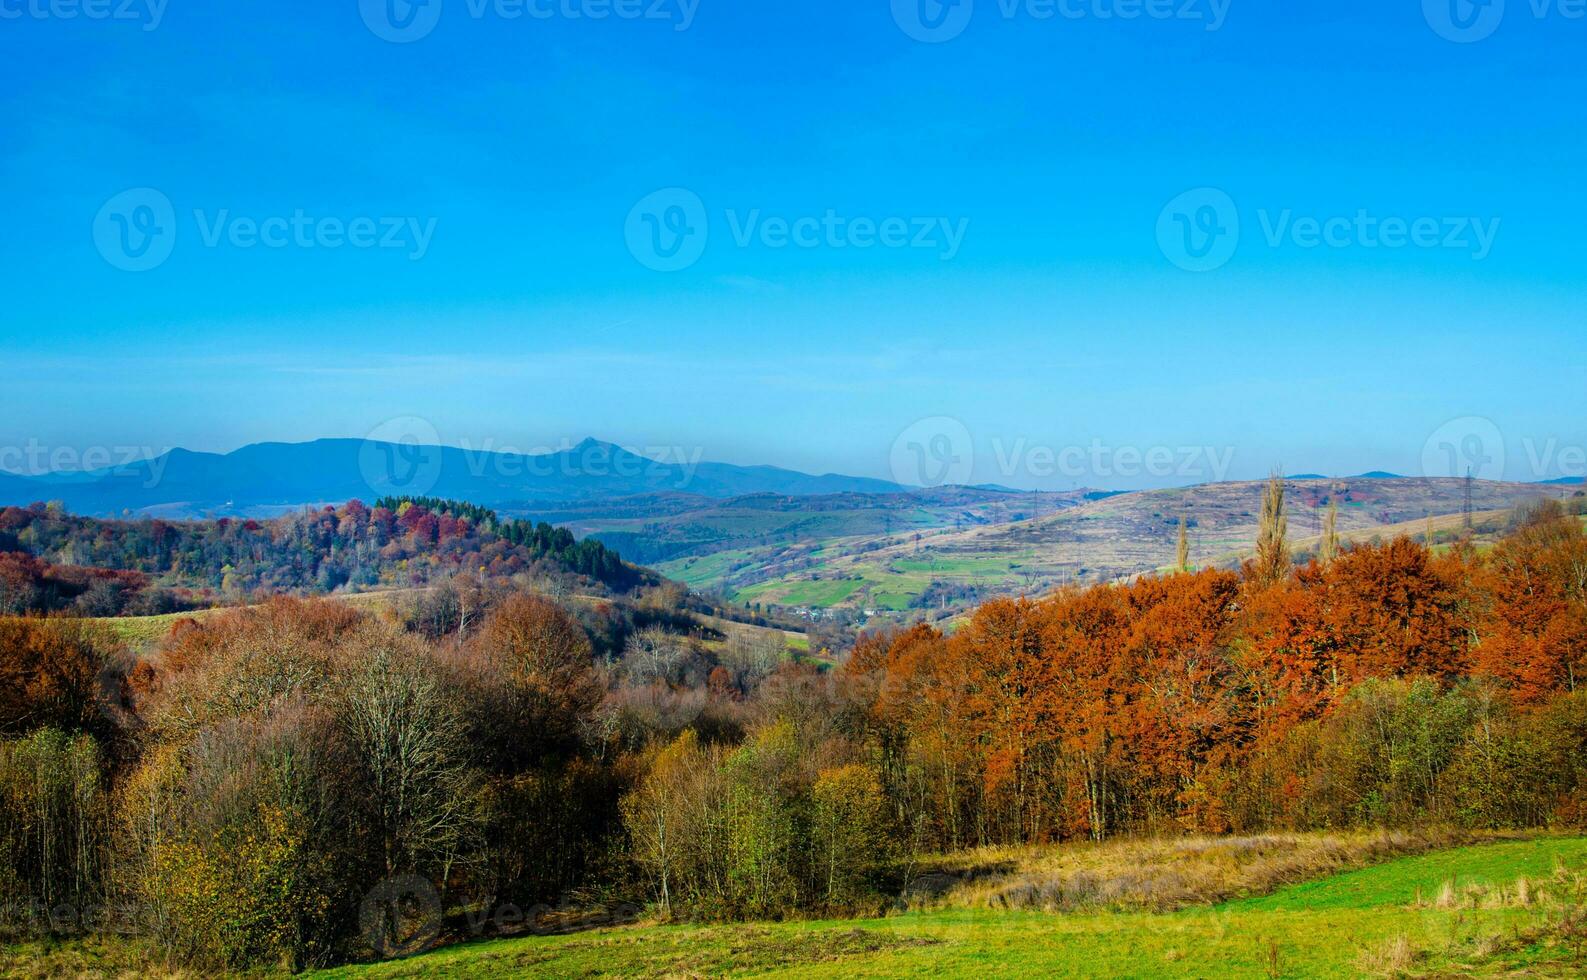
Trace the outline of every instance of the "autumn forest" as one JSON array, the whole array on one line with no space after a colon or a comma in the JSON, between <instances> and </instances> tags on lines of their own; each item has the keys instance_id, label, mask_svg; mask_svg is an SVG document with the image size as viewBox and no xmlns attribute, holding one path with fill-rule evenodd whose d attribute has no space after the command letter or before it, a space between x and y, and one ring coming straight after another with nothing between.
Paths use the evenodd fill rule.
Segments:
<instances>
[{"instance_id":1,"label":"autumn forest","mask_svg":"<svg viewBox=\"0 0 1587 980\"><path fill-rule=\"evenodd\" d=\"M44 508L6 510L4 594L12 616L0 620L0 903L13 933L129 930L149 938L166 961L200 970L321 966L407 954L444 942L523 929L524 916L488 918L506 902L560 928L597 916L704 922L885 914L902 900L925 857L1002 846L1353 829L1557 830L1587 826L1587 540L1579 515L1556 501L1521 509L1493 547L1398 538L1344 547L1331 540L1301 565L1285 545L1282 480L1265 490L1262 535L1242 567L1179 570L1040 596L991 600L947 630L916 622L790 651L774 624L711 606L591 543L446 500L390 500L260 522L90 522ZM162 589L159 611L189 609L151 644L139 648L109 626ZM316 597L344 585L401 585L375 604Z\"/></svg>"}]
</instances>

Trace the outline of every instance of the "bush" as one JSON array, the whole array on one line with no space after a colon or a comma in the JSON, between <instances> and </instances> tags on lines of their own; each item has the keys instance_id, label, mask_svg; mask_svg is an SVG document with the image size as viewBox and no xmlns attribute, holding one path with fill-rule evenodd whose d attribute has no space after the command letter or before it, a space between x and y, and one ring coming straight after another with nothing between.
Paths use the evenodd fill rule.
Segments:
<instances>
[{"instance_id":1,"label":"bush","mask_svg":"<svg viewBox=\"0 0 1587 980\"><path fill-rule=\"evenodd\" d=\"M105 669L108 641L100 631L76 619L0 618L0 735L21 735L45 726L69 731L88 730L102 735L109 731L100 694L101 675Z\"/></svg>"},{"instance_id":2,"label":"bush","mask_svg":"<svg viewBox=\"0 0 1587 980\"><path fill-rule=\"evenodd\" d=\"M1582 806L1587 788L1587 692L1565 696L1542 708L1516 717L1502 712L1473 727L1457 758L1445 775L1457 819L1466 826L1486 828L1580 825L1587 815Z\"/></svg>"},{"instance_id":3,"label":"bush","mask_svg":"<svg viewBox=\"0 0 1587 980\"><path fill-rule=\"evenodd\" d=\"M898 843L878 774L871 766L850 761L818 771L812 761L818 755L790 722L778 719L753 731L741 746L730 751L702 745L692 730L647 755L639 785L623 799L622 812L637 866L652 887L663 914L738 919L841 912L877 906L881 889L891 880Z\"/></svg>"},{"instance_id":4,"label":"bush","mask_svg":"<svg viewBox=\"0 0 1587 980\"><path fill-rule=\"evenodd\" d=\"M354 855L352 830L340 821L348 801L337 794L339 763L332 758L326 719L300 706L269 718L230 719L181 746L155 751L130 780L121 800L124 851L134 893L153 911L153 921L162 943L181 959L232 969L268 963L294 968L325 962L336 948L341 924L331 912L350 868L343 863Z\"/></svg>"}]
</instances>

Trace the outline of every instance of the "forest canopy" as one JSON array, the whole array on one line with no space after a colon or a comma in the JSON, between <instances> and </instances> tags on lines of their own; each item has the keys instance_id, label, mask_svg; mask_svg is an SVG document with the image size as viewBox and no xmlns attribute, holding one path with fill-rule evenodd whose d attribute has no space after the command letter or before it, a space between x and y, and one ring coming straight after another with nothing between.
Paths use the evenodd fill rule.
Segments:
<instances>
[{"instance_id":1,"label":"forest canopy","mask_svg":"<svg viewBox=\"0 0 1587 980\"><path fill-rule=\"evenodd\" d=\"M494 511L464 503L426 498L384 498L372 508L357 500L266 520L224 518L189 522L149 519L113 521L76 517L50 505L0 508L0 614L68 610L88 615L159 614L266 594L324 594L341 590L423 586L459 572L497 581L528 573L586 582L589 590L622 592L654 579L593 539L576 540L570 532L544 523L500 518Z\"/></svg>"}]
</instances>

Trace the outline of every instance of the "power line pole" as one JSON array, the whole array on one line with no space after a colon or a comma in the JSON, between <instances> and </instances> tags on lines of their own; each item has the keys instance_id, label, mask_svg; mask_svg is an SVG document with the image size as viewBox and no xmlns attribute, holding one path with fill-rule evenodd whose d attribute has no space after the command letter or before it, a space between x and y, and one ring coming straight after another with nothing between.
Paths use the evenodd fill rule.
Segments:
<instances>
[{"instance_id":1,"label":"power line pole","mask_svg":"<svg viewBox=\"0 0 1587 980\"><path fill-rule=\"evenodd\" d=\"M1472 470L1469 466L1465 481L1464 490L1463 515L1464 527L1469 532L1474 528L1473 511L1474 481Z\"/></svg>"}]
</instances>

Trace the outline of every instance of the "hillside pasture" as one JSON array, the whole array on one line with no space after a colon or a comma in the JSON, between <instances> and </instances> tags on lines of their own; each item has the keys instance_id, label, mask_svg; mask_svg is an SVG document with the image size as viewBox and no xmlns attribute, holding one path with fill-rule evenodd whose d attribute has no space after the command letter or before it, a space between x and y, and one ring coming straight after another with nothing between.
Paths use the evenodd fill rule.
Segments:
<instances>
[{"instance_id":1,"label":"hillside pasture","mask_svg":"<svg viewBox=\"0 0 1587 980\"><path fill-rule=\"evenodd\" d=\"M786 977L1060 977L1123 976L1332 977L1430 975L1580 977L1581 950L1557 924L1579 906L1587 863L1587 839L1544 838L1473 844L1410 856L1278 887L1263 894L1157 913L1128 906L1064 913L1027 908L956 906L870 919L725 925L639 925L564 935L487 941L447 948L414 959L334 971L323 977L389 978L426 976L663 977L746 975ZM1327 841L1318 837L1309 850L1347 854L1363 840ZM1101 850L1108 862L1120 857L1117 848ZM1206 842L1213 863L1220 844Z\"/></svg>"}]
</instances>

